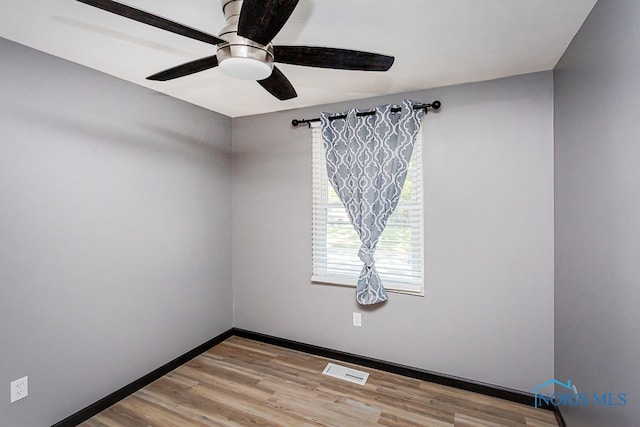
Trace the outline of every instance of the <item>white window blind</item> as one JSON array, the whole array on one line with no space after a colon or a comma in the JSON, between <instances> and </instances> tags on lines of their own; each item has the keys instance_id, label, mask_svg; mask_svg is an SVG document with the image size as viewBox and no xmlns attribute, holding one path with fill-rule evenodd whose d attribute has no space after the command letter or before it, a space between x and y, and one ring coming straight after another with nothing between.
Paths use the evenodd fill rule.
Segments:
<instances>
[{"instance_id":1,"label":"white window blind","mask_svg":"<svg viewBox=\"0 0 640 427\"><path fill-rule=\"evenodd\" d=\"M312 250L312 282L327 283L350 286L355 286L363 265L357 254L361 243L347 216L345 209L327 178L326 163L321 131L320 127L313 127L312 131L313 145L313 169ZM386 290L420 295L424 295L423 276L423 216L422 153L422 130L419 131L415 144L411 161L399 204L389 219L375 253L376 266Z\"/></svg>"}]
</instances>

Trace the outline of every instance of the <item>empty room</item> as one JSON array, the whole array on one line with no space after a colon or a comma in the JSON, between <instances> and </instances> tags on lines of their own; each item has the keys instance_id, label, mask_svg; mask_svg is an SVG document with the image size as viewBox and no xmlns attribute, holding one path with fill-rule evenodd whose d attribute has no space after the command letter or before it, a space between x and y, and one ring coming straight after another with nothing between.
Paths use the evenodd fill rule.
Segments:
<instances>
[{"instance_id":1,"label":"empty room","mask_svg":"<svg viewBox=\"0 0 640 427\"><path fill-rule=\"evenodd\" d=\"M640 96L640 3L632 0L369 0L20 0L0 0L0 385L0 427L235 426L634 427L640 425L640 171L638 103Z\"/></svg>"}]
</instances>

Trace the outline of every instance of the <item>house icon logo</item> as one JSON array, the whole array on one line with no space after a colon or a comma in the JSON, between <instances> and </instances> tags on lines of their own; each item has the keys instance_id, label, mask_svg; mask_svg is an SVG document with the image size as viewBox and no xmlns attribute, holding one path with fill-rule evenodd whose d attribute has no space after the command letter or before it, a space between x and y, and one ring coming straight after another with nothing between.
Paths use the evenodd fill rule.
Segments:
<instances>
[{"instance_id":1,"label":"house icon logo","mask_svg":"<svg viewBox=\"0 0 640 427\"><path fill-rule=\"evenodd\" d=\"M540 384L532 389L535 398L535 402L534 406L537 408L542 400L547 404L553 404L553 394L548 396L541 393L541 390L548 386L556 384L559 386L564 388L573 394L576 390L572 387L571 379L564 383L554 378L553 378L541 384Z\"/></svg>"}]
</instances>

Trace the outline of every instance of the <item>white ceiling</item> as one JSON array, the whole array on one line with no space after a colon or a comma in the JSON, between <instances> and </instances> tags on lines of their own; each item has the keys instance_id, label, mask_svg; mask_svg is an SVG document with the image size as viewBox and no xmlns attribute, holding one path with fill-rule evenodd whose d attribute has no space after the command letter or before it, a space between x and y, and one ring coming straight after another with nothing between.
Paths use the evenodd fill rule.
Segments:
<instances>
[{"instance_id":1,"label":"white ceiling","mask_svg":"<svg viewBox=\"0 0 640 427\"><path fill-rule=\"evenodd\" d=\"M148 82L145 77L170 67L214 53L216 47L117 16L72 0L1 0L0 36L232 117L248 115L488 79L552 69L598 0L302 0L274 43L311 45L346 48L393 55L396 59L392 69L385 73L318 69L281 64L279 68L285 73L298 92L298 98L283 102L274 98L255 82L235 80L214 69L168 82ZM120 0L130 5L216 35L225 24L219 0Z\"/></svg>"}]
</instances>

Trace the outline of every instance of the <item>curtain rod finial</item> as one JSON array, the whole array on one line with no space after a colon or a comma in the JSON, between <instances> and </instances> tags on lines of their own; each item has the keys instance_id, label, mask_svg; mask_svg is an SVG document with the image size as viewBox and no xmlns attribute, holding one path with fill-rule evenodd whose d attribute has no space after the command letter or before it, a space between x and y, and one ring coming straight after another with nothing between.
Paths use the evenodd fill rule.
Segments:
<instances>
[{"instance_id":1,"label":"curtain rod finial","mask_svg":"<svg viewBox=\"0 0 640 427\"><path fill-rule=\"evenodd\" d=\"M431 103L431 107L436 110L440 109L441 107L441 102L437 100Z\"/></svg>"},{"instance_id":2,"label":"curtain rod finial","mask_svg":"<svg viewBox=\"0 0 640 427\"><path fill-rule=\"evenodd\" d=\"M300 123L300 121L296 119L293 119L291 123L293 125L291 126L297 127Z\"/></svg>"}]
</instances>

